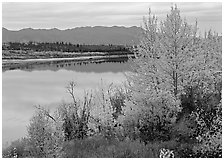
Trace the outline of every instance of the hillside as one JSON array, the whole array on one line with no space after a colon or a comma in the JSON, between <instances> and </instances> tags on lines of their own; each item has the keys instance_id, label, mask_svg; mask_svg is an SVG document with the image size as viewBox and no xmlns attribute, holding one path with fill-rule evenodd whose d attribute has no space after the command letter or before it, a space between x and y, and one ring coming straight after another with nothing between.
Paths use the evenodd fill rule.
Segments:
<instances>
[{"instance_id":1,"label":"hillside","mask_svg":"<svg viewBox=\"0 0 224 160\"><path fill-rule=\"evenodd\" d=\"M28 28L17 31L12 31L5 28L2 28L2 42L27 42L31 41L40 42L65 42L75 44L91 44L98 45L102 44L125 45L133 45L138 43L141 30L141 28L136 26L130 27L120 27L116 26L110 27L96 26L94 27L80 27L71 29L61 30L55 28L53 29L36 29Z\"/></svg>"}]
</instances>

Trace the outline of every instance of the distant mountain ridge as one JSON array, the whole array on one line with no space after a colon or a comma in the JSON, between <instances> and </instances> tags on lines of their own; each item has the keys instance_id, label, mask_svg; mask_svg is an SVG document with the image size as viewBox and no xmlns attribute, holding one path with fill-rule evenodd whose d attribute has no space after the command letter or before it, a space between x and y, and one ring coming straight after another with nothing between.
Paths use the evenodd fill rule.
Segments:
<instances>
[{"instance_id":1,"label":"distant mountain ridge","mask_svg":"<svg viewBox=\"0 0 224 160\"><path fill-rule=\"evenodd\" d=\"M125 45L131 45L138 44L139 40L139 37L141 33L141 28L136 26L130 27L124 27L116 26L108 27L100 26L97 26L93 27L80 27L69 29L64 30L60 30L56 28L50 29L36 29L28 28L22 29L18 31L12 31L5 28L2 28L2 42L27 42L31 41L38 42L69 42L73 44L95 44L99 45L102 44Z\"/></svg>"}]
</instances>

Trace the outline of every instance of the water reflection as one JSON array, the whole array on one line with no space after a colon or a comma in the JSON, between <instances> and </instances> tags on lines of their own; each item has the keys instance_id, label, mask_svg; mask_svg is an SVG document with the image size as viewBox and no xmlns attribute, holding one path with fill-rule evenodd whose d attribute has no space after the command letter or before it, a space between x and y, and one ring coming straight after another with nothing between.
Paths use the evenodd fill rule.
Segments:
<instances>
[{"instance_id":1,"label":"water reflection","mask_svg":"<svg viewBox=\"0 0 224 160\"><path fill-rule=\"evenodd\" d=\"M6 65L2 67L3 72L10 70L14 70L18 69L27 71L31 72L34 70L46 70L57 71L61 69L72 70L72 71L91 72L120 72L121 66L123 66L123 70L128 70L128 67L126 61L127 63L128 59L127 57L121 57L119 58L106 58L83 60L65 60L51 61L25 62L22 64L20 64ZM100 68L98 64L104 64L106 63L108 64L104 66L107 68L100 69L101 67ZM123 64L119 66L112 64L114 63L119 64ZM77 67L79 66L81 66L83 67ZM84 67L82 66L86 66L87 67Z\"/></svg>"},{"instance_id":2,"label":"water reflection","mask_svg":"<svg viewBox=\"0 0 224 160\"><path fill-rule=\"evenodd\" d=\"M127 63L122 62L117 63L111 62L97 61L96 63L90 62L68 62L52 63L37 65L31 65L3 72L2 77L2 115L3 144L8 141L14 140L26 135L26 127L34 111L34 105L38 105L38 104L49 107L51 109L53 108L63 101L69 101L71 100L69 96L66 92L65 86L68 82L72 80L76 81L78 85L76 89L76 95L82 97L84 90L88 90L93 89L100 85L101 79L108 84L112 82L116 84L122 83L126 79L123 73L128 71L128 67Z\"/></svg>"}]
</instances>

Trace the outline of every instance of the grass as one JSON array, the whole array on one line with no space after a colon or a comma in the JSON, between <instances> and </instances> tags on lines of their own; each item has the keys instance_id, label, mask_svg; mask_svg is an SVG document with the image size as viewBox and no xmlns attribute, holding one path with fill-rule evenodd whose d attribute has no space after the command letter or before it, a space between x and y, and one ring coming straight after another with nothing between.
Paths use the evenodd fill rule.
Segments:
<instances>
[{"instance_id":1,"label":"grass","mask_svg":"<svg viewBox=\"0 0 224 160\"><path fill-rule=\"evenodd\" d=\"M74 140L65 143L63 148L64 156L67 158L141 158L158 158L159 156L159 152L160 146L157 144L151 144L145 145L139 141L137 140L133 141L129 139L127 139L123 141L119 141L114 139L113 141L106 139L102 137L96 136L97 137L92 137L87 139L81 140Z\"/></svg>"}]
</instances>

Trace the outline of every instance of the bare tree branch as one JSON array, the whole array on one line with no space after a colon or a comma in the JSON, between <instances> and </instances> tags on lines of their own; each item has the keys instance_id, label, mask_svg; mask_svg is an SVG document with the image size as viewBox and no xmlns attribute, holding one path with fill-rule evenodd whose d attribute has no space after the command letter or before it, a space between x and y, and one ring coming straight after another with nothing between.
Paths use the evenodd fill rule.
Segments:
<instances>
[{"instance_id":1,"label":"bare tree branch","mask_svg":"<svg viewBox=\"0 0 224 160\"><path fill-rule=\"evenodd\" d=\"M75 96L74 89L76 85L77 84L73 81L71 81L66 88L67 88L68 93L69 93L72 98L75 105L76 105L77 102Z\"/></svg>"},{"instance_id":2,"label":"bare tree branch","mask_svg":"<svg viewBox=\"0 0 224 160\"><path fill-rule=\"evenodd\" d=\"M44 108L39 105L40 106L36 106L34 107L42 111L43 111L43 112L46 116L50 118L55 122L57 121L48 113L50 112L44 109Z\"/></svg>"}]
</instances>

